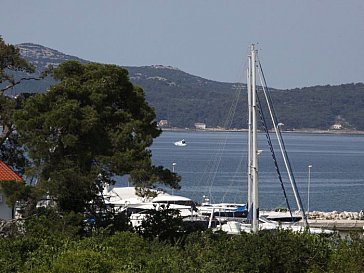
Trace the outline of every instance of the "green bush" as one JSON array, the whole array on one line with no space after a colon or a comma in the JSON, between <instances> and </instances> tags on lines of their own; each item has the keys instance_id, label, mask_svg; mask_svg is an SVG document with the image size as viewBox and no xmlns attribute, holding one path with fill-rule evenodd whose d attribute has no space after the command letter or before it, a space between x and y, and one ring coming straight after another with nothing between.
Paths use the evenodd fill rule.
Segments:
<instances>
[{"instance_id":1,"label":"green bush","mask_svg":"<svg viewBox=\"0 0 364 273\"><path fill-rule=\"evenodd\" d=\"M0 272L20 272L23 265L28 260L32 253L38 249L40 244L39 240L32 238L24 238L12 238L11 239L5 238L0 238Z\"/></svg>"},{"instance_id":2,"label":"green bush","mask_svg":"<svg viewBox=\"0 0 364 273\"><path fill-rule=\"evenodd\" d=\"M255 234L242 234L238 236L221 233L214 233L208 230L204 232L198 232L187 234L183 244L176 244L168 240L162 240L150 238L146 239L136 233L128 232L118 232L112 235L108 232L99 232L90 237L65 236L60 233L46 233L41 238L39 233L33 233L17 238L0 238L0 272L30 272L34 273L47 272L145 272L206 272L210 273L217 272L311 272L364 272L364 239L353 237L345 240L335 237L325 237L317 235L304 233L296 233L280 230Z\"/></svg>"},{"instance_id":3,"label":"green bush","mask_svg":"<svg viewBox=\"0 0 364 273\"><path fill-rule=\"evenodd\" d=\"M57 273L65 273L63 272L74 273L84 272L93 273L106 273L111 272L113 267L109 258L104 255L104 254L87 249L82 250L76 249L78 250L70 250L62 254L55 260L53 264L53 268L52 272Z\"/></svg>"},{"instance_id":4,"label":"green bush","mask_svg":"<svg viewBox=\"0 0 364 273\"><path fill-rule=\"evenodd\" d=\"M54 209L50 208L38 208L36 213L27 219L24 224L25 232L28 237L43 238L49 236L53 236L56 234L61 237L78 237L80 233L81 235L83 215L72 212L61 214Z\"/></svg>"},{"instance_id":5,"label":"green bush","mask_svg":"<svg viewBox=\"0 0 364 273\"><path fill-rule=\"evenodd\" d=\"M333 254L330 258L329 268L329 272L341 273L352 272L364 272L364 239L354 235L355 236L351 235L351 238L347 240L339 240L337 245L335 247Z\"/></svg>"}]
</instances>

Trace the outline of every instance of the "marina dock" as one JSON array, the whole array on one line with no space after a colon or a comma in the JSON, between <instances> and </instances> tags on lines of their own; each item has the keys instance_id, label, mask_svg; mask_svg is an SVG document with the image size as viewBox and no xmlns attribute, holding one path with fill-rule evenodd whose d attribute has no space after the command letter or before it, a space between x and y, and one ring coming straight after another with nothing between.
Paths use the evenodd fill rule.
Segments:
<instances>
[{"instance_id":1,"label":"marina dock","mask_svg":"<svg viewBox=\"0 0 364 273\"><path fill-rule=\"evenodd\" d=\"M347 233L352 232L364 232L364 220L352 220L346 219L336 220L338 219L333 220L319 219L309 219L309 223L310 227L337 230L335 231Z\"/></svg>"}]
</instances>

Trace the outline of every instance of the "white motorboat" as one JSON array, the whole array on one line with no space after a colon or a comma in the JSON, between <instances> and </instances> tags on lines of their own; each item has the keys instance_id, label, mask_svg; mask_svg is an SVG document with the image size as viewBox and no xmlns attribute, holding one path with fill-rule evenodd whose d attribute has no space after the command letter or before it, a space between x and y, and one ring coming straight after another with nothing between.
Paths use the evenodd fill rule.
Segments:
<instances>
[{"instance_id":1,"label":"white motorboat","mask_svg":"<svg viewBox=\"0 0 364 273\"><path fill-rule=\"evenodd\" d=\"M220 219L220 220L224 219L235 218L246 218L248 213L247 209L246 204L226 203L218 203L212 204L208 202L204 202L199 206L197 206L197 210L200 215L209 216L213 216Z\"/></svg>"},{"instance_id":2,"label":"white motorboat","mask_svg":"<svg viewBox=\"0 0 364 273\"><path fill-rule=\"evenodd\" d=\"M288 223L297 222L301 220L302 220L302 215L301 215L297 212L293 212L278 210L260 210L259 212L259 216L262 217L263 217L269 220L278 222L283 223Z\"/></svg>"},{"instance_id":3,"label":"white motorboat","mask_svg":"<svg viewBox=\"0 0 364 273\"><path fill-rule=\"evenodd\" d=\"M300 223L286 223L274 221L269 220L263 217L259 218L258 230L272 231L277 229L288 230L295 232L300 232L298 233L307 232L313 234L325 234L329 235L334 233L334 230L320 228L306 227ZM243 232L249 233L253 233L252 229L251 224L239 222L240 221L227 221L227 222L215 228L215 230L221 230L226 232L229 234L233 234L237 235Z\"/></svg>"},{"instance_id":4,"label":"white motorboat","mask_svg":"<svg viewBox=\"0 0 364 273\"><path fill-rule=\"evenodd\" d=\"M146 215L151 210L157 210L168 207L170 209L177 209L182 217L187 217L196 214L196 207L194 201L186 197L175 195L171 195L161 190L149 189L156 197L142 197L137 195L134 187L112 187L114 188L104 190L103 196L107 205L112 205L114 208L116 213L125 213L129 216L133 226L140 224Z\"/></svg>"},{"instance_id":5,"label":"white motorboat","mask_svg":"<svg viewBox=\"0 0 364 273\"><path fill-rule=\"evenodd\" d=\"M182 147L187 146L187 144L185 140L183 139L174 143L175 146L179 146Z\"/></svg>"},{"instance_id":6,"label":"white motorboat","mask_svg":"<svg viewBox=\"0 0 364 273\"><path fill-rule=\"evenodd\" d=\"M137 195L136 192L135 187L119 187L115 186L113 187L108 187L104 189L103 196L106 204L114 206L116 212L124 211L128 207L132 207L139 204L147 203L152 201L152 197L142 197ZM159 190L150 189L154 195L158 196L168 194L164 192Z\"/></svg>"},{"instance_id":7,"label":"white motorboat","mask_svg":"<svg viewBox=\"0 0 364 273\"><path fill-rule=\"evenodd\" d=\"M228 233L229 234L233 234L237 235L243 232L248 233L253 233L252 225L249 223L244 223L237 221L227 221L227 222L221 225L222 226L215 229L215 231L219 229ZM275 230L279 228L279 226L277 222L261 220L259 220L259 230Z\"/></svg>"},{"instance_id":8,"label":"white motorboat","mask_svg":"<svg viewBox=\"0 0 364 273\"><path fill-rule=\"evenodd\" d=\"M151 202L147 203L135 204L134 206L125 208L125 211L128 213L130 221L133 227L135 228L141 225L143 220L149 215L152 210L162 210L167 208L170 209L178 210L179 214L182 218L186 218L195 216L196 214L194 210L194 206L182 205L175 204L171 203L166 203Z\"/></svg>"}]
</instances>

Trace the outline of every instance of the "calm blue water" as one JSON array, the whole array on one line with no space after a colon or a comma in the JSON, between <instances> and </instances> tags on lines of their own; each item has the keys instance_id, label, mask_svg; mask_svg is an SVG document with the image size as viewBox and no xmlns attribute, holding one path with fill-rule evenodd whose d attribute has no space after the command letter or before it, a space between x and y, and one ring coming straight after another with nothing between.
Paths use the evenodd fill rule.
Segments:
<instances>
[{"instance_id":1,"label":"calm blue water","mask_svg":"<svg viewBox=\"0 0 364 273\"><path fill-rule=\"evenodd\" d=\"M175 194L187 196L197 201L202 201L203 195L208 195L213 202L246 202L247 196L247 177L246 173L247 165L247 132L163 132L161 136L157 138L151 148L155 165L162 165L172 170L172 163L176 163L175 170L182 178L180 191L174 191ZM294 133L283 133L284 139L301 197L305 208L307 208L308 184L308 165L312 165L310 191L310 211L315 210L328 211L337 210L357 211L364 208L364 159L364 136L300 134ZM279 181L277 177L271 155L264 134L259 134L259 149L264 150L259 157L259 202L261 208L285 207L285 202ZM292 190L281 160L281 170L291 206L296 208ZM177 147L173 143L184 138L189 144L185 147ZM276 147L276 155L280 160L279 151Z\"/></svg>"}]
</instances>

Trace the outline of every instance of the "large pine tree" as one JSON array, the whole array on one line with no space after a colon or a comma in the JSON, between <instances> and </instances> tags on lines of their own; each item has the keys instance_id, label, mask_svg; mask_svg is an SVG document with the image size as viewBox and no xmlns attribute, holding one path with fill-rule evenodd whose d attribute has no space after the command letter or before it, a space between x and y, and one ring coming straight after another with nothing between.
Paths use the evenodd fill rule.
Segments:
<instances>
[{"instance_id":1,"label":"large pine tree","mask_svg":"<svg viewBox=\"0 0 364 273\"><path fill-rule=\"evenodd\" d=\"M145 187L152 186L156 183L162 183L178 189L179 176L160 166L153 166L151 159L151 152L147 149L161 132L156 126L154 110L145 102L143 89L130 84L127 70L114 65L90 64L83 65L75 61L69 61L60 65L54 72L54 78L59 81L47 93L34 95L24 103L23 108L16 113L16 127L20 138L34 163L33 169L39 176L37 187L55 198L60 210L80 212L88 211L93 212L100 210L99 201L99 193L104 184L113 183L112 177L116 175L124 175L129 174L136 186Z\"/></svg>"}]
</instances>

